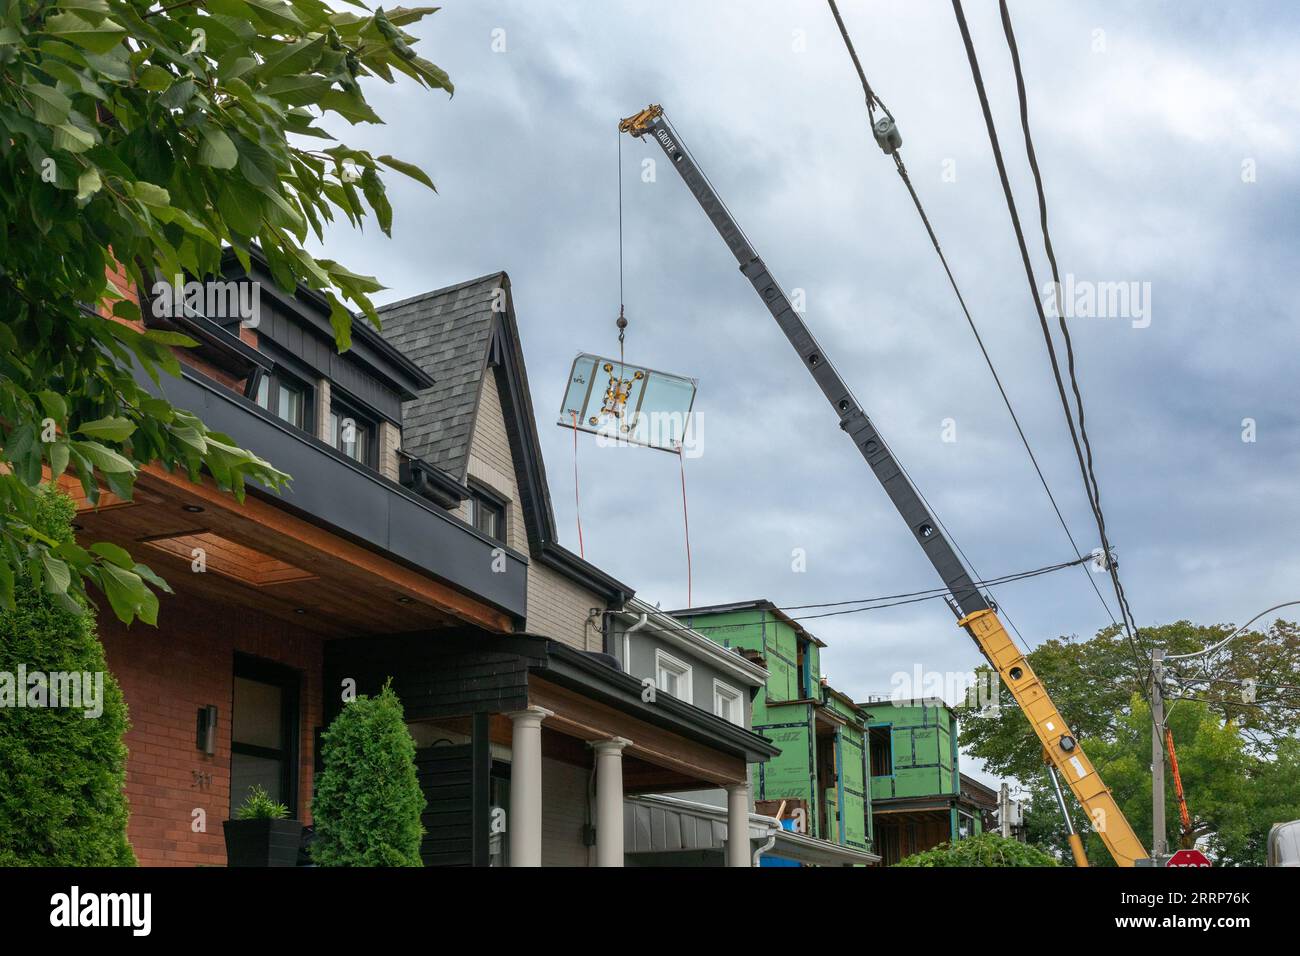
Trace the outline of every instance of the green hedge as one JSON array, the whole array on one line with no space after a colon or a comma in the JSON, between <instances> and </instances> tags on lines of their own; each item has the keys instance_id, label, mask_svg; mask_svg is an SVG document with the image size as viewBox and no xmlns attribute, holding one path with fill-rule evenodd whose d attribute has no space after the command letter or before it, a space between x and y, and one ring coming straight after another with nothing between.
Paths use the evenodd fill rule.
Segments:
<instances>
[{"instance_id":1,"label":"green hedge","mask_svg":"<svg viewBox=\"0 0 1300 956\"><path fill-rule=\"evenodd\" d=\"M1038 847L1002 837L997 834L986 833L942 845L905 858L895 865L905 867L1042 867L1059 865L1056 859Z\"/></svg>"},{"instance_id":2,"label":"green hedge","mask_svg":"<svg viewBox=\"0 0 1300 956\"><path fill-rule=\"evenodd\" d=\"M109 672L90 609L75 613L56 601L26 574L19 574L15 583L15 611L0 610L0 673L10 676L12 690L26 698L27 686L17 685L20 664L28 673L83 672L103 675L102 714L88 719L85 709L13 706L10 700L0 710L0 866L106 866L135 865L135 857L127 839L128 808L124 792L127 751L122 738L128 727L127 709L121 690ZM53 490L43 499L37 530L60 542L71 541L75 505L67 496Z\"/></svg>"},{"instance_id":3,"label":"green hedge","mask_svg":"<svg viewBox=\"0 0 1300 956\"><path fill-rule=\"evenodd\" d=\"M416 776L414 742L407 730L400 700L387 684L375 698L362 696L347 704L322 736L322 771L317 777L312 809L315 837L311 850L312 859L321 866L422 866L419 850L424 831L419 820L426 804Z\"/></svg>"}]
</instances>

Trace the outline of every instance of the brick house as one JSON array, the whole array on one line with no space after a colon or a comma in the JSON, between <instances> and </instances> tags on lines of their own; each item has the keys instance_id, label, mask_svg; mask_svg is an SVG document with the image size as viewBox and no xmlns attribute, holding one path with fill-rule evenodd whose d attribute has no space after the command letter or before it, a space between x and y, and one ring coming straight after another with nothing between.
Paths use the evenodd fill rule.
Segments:
<instances>
[{"instance_id":1,"label":"brick house","mask_svg":"<svg viewBox=\"0 0 1300 956\"><path fill-rule=\"evenodd\" d=\"M127 780L131 842L144 865L224 865L222 822L258 783L308 824L319 733L341 706L344 681L369 694L390 676L407 709L427 802L425 863L621 864L623 793L746 784L748 765L775 752L767 742L698 708L671 702L655 707L640 702L640 684L601 655L608 612L630 599L632 590L557 544L507 278L503 273L386 307L384 337L358 319L348 353L335 351L326 301L308 290L282 294L256 254L247 272L229 257L226 278L261 290L257 327L215 314L157 315L147 294L140 306L147 325L182 330L201 345L181 352L184 374L161 385L168 398L294 477L281 495L253 486L241 505L205 475L199 484L152 465L143 469L130 503L103 494L97 506L78 502L77 531L84 540L112 540L163 574L177 593L162 596L158 629L99 616L101 637L130 709Z\"/></svg>"}]
</instances>

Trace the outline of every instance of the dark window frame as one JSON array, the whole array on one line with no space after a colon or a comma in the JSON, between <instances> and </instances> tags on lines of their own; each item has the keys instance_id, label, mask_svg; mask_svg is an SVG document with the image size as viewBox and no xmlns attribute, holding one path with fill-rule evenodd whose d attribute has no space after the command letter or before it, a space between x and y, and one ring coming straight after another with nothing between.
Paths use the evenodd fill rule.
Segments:
<instances>
[{"instance_id":1,"label":"dark window frame","mask_svg":"<svg viewBox=\"0 0 1300 956\"><path fill-rule=\"evenodd\" d=\"M502 544L506 544L508 535L507 525L509 510L509 500L485 485L472 479L467 484L471 492L469 518L469 523L477 530ZM479 510L481 506L493 511L498 516L498 534L492 534L484 530L479 523Z\"/></svg>"},{"instance_id":2,"label":"dark window frame","mask_svg":"<svg viewBox=\"0 0 1300 956\"><path fill-rule=\"evenodd\" d=\"M232 679L231 692L231 757L237 754L281 760L282 764L281 779L283 802L288 808L290 818L298 819L300 740L302 725L301 703L302 673L286 665L241 653L235 653L233 664L233 677L273 685L281 690L282 747L277 749L237 742L234 738L234 688ZM233 793L233 787L230 796L232 817L244 796Z\"/></svg>"},{"instance_id":3,"label":"dark window frame","mask_svg":"<svg viewBox=\"0 0 1300 956\"><path fill-rule=\"evenodd\" d=\"M316 435L315 409L316 399L316 387L312 382L277 363L272 371L259 370L257 374L250 376L244 395L275 418L310 435ZM300 424L281 417L278 412L279 393L282 382L287 382L303 394L303 422ZM267 382L267 404L263 407L257 399L262 380Z\"/></svg>"},{"instance_id":4,"label":"dark window frame","mask_svg":"<svg viewBox=\"0 0 1300 956\"><path fill-rule=\"evenodd\" d=\"M362 411L359 403L349 399L346 395L338 396L332 381L331 388L329 414L336 415L340 418L351 417L356 425L365 426L367 434L363 444L363 458L359 460L347 455L341 445L341 441L336 441L330 446L350 460L373 470L379 471L379 439L380 419L373 415Z\"/></svg>"}]
</instances>

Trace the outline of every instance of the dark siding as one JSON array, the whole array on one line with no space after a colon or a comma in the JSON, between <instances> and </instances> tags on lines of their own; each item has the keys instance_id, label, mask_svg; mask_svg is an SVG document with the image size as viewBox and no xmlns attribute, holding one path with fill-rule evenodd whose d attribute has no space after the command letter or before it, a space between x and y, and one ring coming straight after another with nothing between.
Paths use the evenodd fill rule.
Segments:
<instances>
[{"instance_id":1,"label":"dark siding","mask_svg":"<svg viewBox=\"0 0 1300 956\"><path fill-rule=\"evenodd\" d=\"M472 783L473 757L471 745L456 746L437 746L418 750L416 756L417 774L428 805L420 819L426 832L421 845L421 857L425 866L471 866L473 859L473 788Z\"/></svg>"},{"instance_id":2,"label":"dark siding","mask_svg":"<svg viewBox=\"0 0 1300 956\"><path fill-rule=\"evenodd\" d=\"M402 701L408 721L480 713L502 713L527 707L528 669L545 661L542 643L536 639L495 638L485 633L450 632L388 638L359 638L327 643L325 661L330 717L342 705L337 692L345 678L355 679L358 693L375 694L391 676L394 690Z\"/></svg>"},{"instance_id":3,"label":"dark siding","mask_svg":"<svg viewBox=\"0 0 1300 956\"><path fill-rule=\"evenodd\" d=\"M351 353L339 354L333 341L306 327L282 305L267 296L262 299L261 316L258 332L314 371L319 377L328 378L351 397L394 423L401 423L401 398L397 391L379 381L348 355Z\"/></svg>"}]
</instances>

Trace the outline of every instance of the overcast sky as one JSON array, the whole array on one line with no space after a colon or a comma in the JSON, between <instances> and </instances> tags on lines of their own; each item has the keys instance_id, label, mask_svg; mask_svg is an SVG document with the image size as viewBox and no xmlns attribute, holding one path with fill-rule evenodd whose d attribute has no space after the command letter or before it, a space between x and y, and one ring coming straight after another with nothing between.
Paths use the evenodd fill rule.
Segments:
<instances>
[{"instance_id":1,"label":"overcast sky","mask_svg":"<svg viewBox=\"0 0 1300 956\"><path fill-rule=\"evenodd\" d=\"M570 362L579 350L616 355L618 118L659 102L784 288L806 290L808 323L900 459L984 578L1073 558L891 161L873 144L858 82L825 2L451 2L415 29L422 53L452 74L456 96L374 82L366 92L388 126L343 128L350 143L419 163L437 181L438 196L393 174L394 238L334 228L330 254L386 283L385 302L505 269L511 280L561 539L576 551L572 433L554 424ZM1295 295L1300 201L1300 16L1294 3L1018 2L1011 3L1060 269L1081 281L1150 283L1147 316L1070 320L1108 529L1138 624L1239 622L1300 592L1300 520ZM939 581L701 210L653 143L623 139L628 361L698 377L703 456L686 461L696 605L765 597L785 606L915 591ZM900 122L904 158L1054 492L1083 550L1098 545L950 3L841 0L870 82ZM678 459L660 451L600 448L584 435L579 449L585 557L668 609L687 604ZM823 668L835 686L858 699L888 690L897 671L969 671L980 656L940 601L808 622L827 643ZM1048 276L1018 120L1014 80L994 2L965 4L1041 285ZM1000 588L998 599L1031 646L1057 635L1090 636L1109 620L1081 570L1073 569ZM659 159L657 181L642 182L642 159ZM795 548L806 552L806 572L791 570ZM1256 441L1243 441L1243 419L1253 419Z\"/></svg>"}]
</instances>

